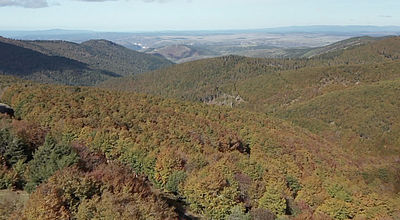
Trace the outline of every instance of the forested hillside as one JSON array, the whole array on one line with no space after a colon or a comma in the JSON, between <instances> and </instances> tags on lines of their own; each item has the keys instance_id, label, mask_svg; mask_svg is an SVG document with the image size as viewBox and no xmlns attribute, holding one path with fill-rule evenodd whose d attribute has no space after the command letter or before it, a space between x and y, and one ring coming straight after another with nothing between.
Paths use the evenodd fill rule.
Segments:
<instances>
[{"instance_id":1,"label":"forested hillside","mask_svg":"<svg viewBox=\"0 0 400 220\"><path fill-rule=\"evenodd\" d=\"M364 36L362 37L356 37L340 41L329 45L318 47L311 47L289 48L261 46L249 47L248 48L244 47L240 48L236 47L238 51L231 51L235 54L249 57L272 58L290 58L294 59L299 58L311 58L319 56L328 53L336 52L358 46L367 44L382 39L386 37L374 37Z\"/></svg>"},{"instance_id":2,"label":"forested hillside","mask_svg":"<svg viewBox=\"0 0 400 220\"><path fill-rule=\"evenodd\" d=\"M9 44L0 42L0 73L17 76L21 78L34 80L46 83L57 83L73 85L79 84L82 85L93 85L112 77L117 77L118 75L99 70L91 70L86 64L66 58L57 56L48 56L38 52Z\"/></svg>"},{"instance_id":3,"label":"forested hillside","mask_svg":"<svg viewBox=\"0 0 400 220\"><path fill-rule=\"evenodd\" d=\"M267 59L230 56L194 61L131 76L112 79L100 84L100 88L45 85L0 75L0 102L10 105L15 110L15 118L0 114L0 215L14 219L197 219L396 219L400 218L400 128L398 122L400 118L400 37L374 38L354 38L316 50L306 58L294 59ZM128 57L118 45L102 40L82 43L31 41L28 47L4 42L0 44L9 55L2 55L2 67L14 76L32 69L32 77L50 70L53 82L60 82L66 70L78 74L80 69L87 71L64 83L69 84L100 74L112 78L114 70L125 71L124 59L113 68L113 53ZM32 62L19 64L21 55ZM99 63L93 61L93 54L98 54Z\"/></svg>"},{"instance_id":4,"label":"forested hillside","mask_svg":"<svg viewBox=\"0 0 400 220\"><path fill-rule=\"evenodd\" d=\"M8 86L1 100L15 108L17 119L10 119L5 116L1 119L1 130L5 143L2 152L3 165L0 176L3 188L23 189L33 192L24 208L18 209L11 214L17 218L40 219L47 217L63 219L73 218L84 219L91 217L119 218L160 219L195 216L201 216L211 219L272 219L276 216L298 219L396 218L399 212L400 200L392 191L379 187L386 181L374 176L366 177L359 167L359 163L340 146L303 129L264 114L197 103L191 103L138 94L89 88L42 85L23 82ZM395 179L399 176L388 176Z\"/></svg>"},{"instance_id":5,"label":"forested hillside","mask_svg":"<svg viewBox=\"0 0 400 220\"><path fill-rule=\"evenodd\" d=\"M147 93L193 101L206 101L214 98L224 93L234 95L235 89L228 91L220 90L228 85L233 86L246 79L261 75L266 75L284 70L302 68L308 66L314 66L318 61L303 59L298 60L282 59L271 59L249 58L238 56L227 56L217 58L207 59L175 65L171 67L130 77L126 77L119 79L109 80L99 85L100 87L128 91L133 91L141 93Z\"/></svg>"},{"instance_id":6,"label":"forested hillside","mask_svg":"<svg viewBox=\"0 0 400 220\"><path fill-rule=\"evenodd\" d=\"M363 45L374 42L380 40L381 40L385 37L378 38L370 37L367 36L363 37L358 37L352 38L335 43L323 47L307 49L304 50L303 54L298 54L292 57L301 57L310 58L323 55L324 54L329 53L336 52L358 46Z\"/></svg>"},{"instance_id":7,"label":"forested hillside","mask_svg":"<svg viewBox=\"0 0 400 220\"><path fill-rule=\"evenodd\" d=\"M250 58L235 56L231 56L202 60L176 65L172 67L159 70L131 77L109 80L100 85L104 88L111 88L154 94L168 97L181 98L194 101L207 101L225 94L231 96L246 96L246 93L251 92L254 88L251 86L244 91L239 91L237 86L251 82L257 81L256 83L261 85L268 84L280 84L287 79L282 79L280 75L287 75L286 71L291 71L291 79L288 79L296 84L303 84L302 74L297 73L315 74L313 80L322 80L316 75L327 71L334 72L335 68L341 68L346 73L351 74L354 69L364 64L369 66L365 67L369 72L373 65L388 62L398 61L400 48L400 37L393 37L374 41L370 43L334 51L309 59L272 59ZM250 96L256 99L265 92L281 92L261 88L256 97L253 93ZM285 92L285 87L280 89ZM375 68L379 71L378 67Z\"/></svg>"},{"instance_id":8,"label":"forested hillside","mask_svg":"<svg viewBox=\"0 0 400 220\"><path fill-rule=\"evenodd\" d=\"M399 166L399 149L400 132L398 126L400 112L399 97L400 62L399 58L400 44L399 36L379 39L362 38L360 44L353 45L356 40L352 39L350 46L328 52L309 59L256 59L236 57L239 61L233 62L227 58L212 59L177 65L171 68L137 76L130 79L108 81L101 86L183 99L227 106L259 112L291 122L295 125L305 128L314 134L339 147L351 157L367 184L372 187L380 187L385 192L395 195L400 191ZM220 71L224 59L236 67L225 71ZM345 45L350 42L346 41L335 45Z\"/></svg>"},{"instance_id":9,"label":"forested hillside","mask_svg":"<svg viewBox=\"0 0 400 220\"><path fill-rule=\"evenodd\" d=\"M30 41L30 43L45 49L43 52L48 54L67 57L87 64L92 68L105 70L123 76L127 76L163 68L172 65L173 63L162 57L138 52L124 47L107 40L91 40L79 44L63 41Z\"/></svg>"},{"instance_id":10,"label":"forested hillside","mask_svg":"<svg viewBox=\"0 0 400 220\"><path fill-rule=\"evenodd\" d=\"M153 70L171 65L173 64L164 58L134 51L104 40L95 40L86 42L79 44L63 41L20 41L3 38L0 38L0 72L4 74L14 75L26 79L33 80L44 83L55 83L71 85L94 85L107 79L140 73Z\"/></svg>"},{"instance_id":11,"label":"forested hillside","mask_svg":"<svg viewBox=\"0 0 400 220\"><path fill-rule=\"evenodd\" d=\"M371 86L377 90L375 93L365 93L360 97L364 100L376 100L376 94L387 94L387 90L380 87L374 87L377 83L385 81L391 82L400 78L400 63L399 59L400 43L400 37L392 37L379 39L362 38L363 44L329 53L310 59L256 59L232 56L199 61L177 65L168 69L161 70L141 75L131 78L118 79L105 82L101 86L108 88L116 88L124 90L133 91L208 103L232 106L274 115L297 123L300 119L309 117L309 111L303 111L303 115L289 116L292 111L287 111L298 106L315 106L314 110L323 115L328 123L318 125L337 129L341 131L343 127L333 126L334 118L340 118L344 119L343 114L354 119L358 117L359 111L328 113L321 108L333 109L333 106L345 109L352 107L350 103L357 103L361 101L351 93L356 89L368 90ZM386 114L394 118L400 111L385 112L387 106L365 105L379 118ZM315 124L308 124L302 123L301 125L315 132L323 133L323 129ZM319 107L311 104L315 100L325 100L329 98L331 101ZM358 126L365 126L369 119L361 120L347 120ZM340 94L348 99L346 107L344 101L340 102L335 97ZM376 139L371 137L367 143L374 142L373 146L381 148ZM388 97L384 100L396 102L396 96L393 90L394 95ZM374 137L380 136L383 132L374 131ZM389 135L394 138L399 136L396 131ZM346 41L335 45L347 45L350 41ZM353 135L353 139L365 140L365 139ZM339 139L347 143L353 141L342 140L346 135ZM355 42L354 38L350 42Z\"/></svg>"}]
</instances>

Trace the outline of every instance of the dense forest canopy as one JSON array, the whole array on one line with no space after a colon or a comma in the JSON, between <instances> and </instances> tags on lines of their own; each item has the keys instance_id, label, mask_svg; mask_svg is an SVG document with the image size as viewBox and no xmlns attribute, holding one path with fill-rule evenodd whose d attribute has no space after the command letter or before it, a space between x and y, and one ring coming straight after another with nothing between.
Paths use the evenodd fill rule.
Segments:
<instances>
[{"instance_id":1,"label":"dense forest canopy","mask_svg":"<svg viewBox=\"0 0 400 220\"><path fill-rule=\"evenodd\" d=\"M312 58L285 59L268 59L228 56L185 63L154 71L107 81L101 84L101 88L40 84L0 74L0 101L14 108L15 117L0 114L0 216L17 219L217 219L400 219L400 168L399 160L400 128L398 124L400 112L400 58L400 37L379 39L365 38L355 39L316 49ZM56 58L43 48L50 48L61 53L57 42L30 42L31 49L5 45L11 51L26 50L25 55L39 53L31 47L43 47L37 58L45 60ZM119 47L104 41L91 41L80 44L92 47ZM76 54L60 58L65 65L77 64L69 62ZM82 62L89 67L95 65Z\"/></svg>"}]
</instances>

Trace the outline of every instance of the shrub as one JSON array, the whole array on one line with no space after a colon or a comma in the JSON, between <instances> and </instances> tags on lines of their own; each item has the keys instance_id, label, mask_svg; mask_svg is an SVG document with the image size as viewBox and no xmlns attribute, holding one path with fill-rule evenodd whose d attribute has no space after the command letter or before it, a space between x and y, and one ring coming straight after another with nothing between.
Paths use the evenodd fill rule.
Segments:
<instances>
[{"instance_id":1,"label":"shrub","mask_svg":"<svg viewBox=\"0 0 400 220\"><path fill-rule=\"evenodd\" d=\"M278 188L273 185L268 185L266 191L259 201L259 206L261 207L269 210L277 215L284 215L287 207L285 198L282 197L281 193L278 189Z\"/></svg>"},{"instance_id":2,"label":"shrub","mask_svg":"<svg viewBox=\"0 0 400 220\"><path fill-rule=\"evenodd\" d=\"M344 187L338 184L335 184L328 188L328 193L332 198L336 198L346 202L350 202L352 201L352 197L351 197L350 193L345 190Z\"/></svg>"},{"instance_id":3,"label":"shrub","mask_svg":"<svg viewBox=\"0 0 400 220\"><path fill-rule=\"evenodd\" d=\"M251 218L250 214L245 212L244 208L240 206L234 206L231 210L231 214L225 219L230 220L250 220Z\"/></svg>"},{"instance_id":4,"label":"shrub","mask_svg":"<svg viewBox=\"0 0 400 220\"><path fill-rule=\"evenodd\" d=\"M293 198L294 196L294 199L297 195L297 194L302 188L300 184L296 178L291 176L287 176L286 179L287 183L287 187L291 190Z\"/></svg>"},{"instance_id":5,"label":"shrub","mask_svg":"<svg viewBox=\"0 0 400 220\"><path fill-rule=\"evenodd\" d=\"M184 182L187 176L185 172L186 171L174 171L169 177L165 187L166 189L167 190L171 192L178 193L178 188L180 184L180 183Z\"/></svg>"},{"instance_id":6,"label":"shrub","mask_svg":"<svg viewBox=\"0 0 400 220\"><path fill-rule=\"evenodd\" d=\"M35 192L33 192L19 219L177 219L177 216L173 209L165 202L163 198L153 193L147 181L143 177L139 177L130 169L115 163L102 164L90 171L84 171L75 166L64 169L50 177L48 182L40 185Z\"/></svg>"},{"instance_id":7,"label":"shrub","mask_svg":"<svg viewBox=\"0 0 400 220\"><path fill-rule=\"evenodd\" d=\"M327 200L326 199L325 203L318 207L317 212L321 212L327 214L331 217L335 219L350 219L354 217L350 203L348 203L342 200L334 198L331 199Z\"/></svg>"},{"instance_id":8,"label":"shrub","mask_svg":"<svg viewBox=\"0 0 400 220\"><path fill-rule=\"evenodd\" d=\"M250 214L252 219L255 220L275 220L276 218L275 214L270 211L266 209L260 208L252 210L251 210Z\"/></svg>"},{"instance_id":9,"label":"shrub","mask_svg":"<svg viewBox=\"0 0 400 220\"><path fill-rule=\"evenodd\" d=\"M38 148L38 150L33 154L33 160L28 163L27 178L27 184L25 188L28 192L32 192L39 184L45 181L53 174L58 170L69 166L77 162L79 158L77 154L73 151L71 147L65 144L56 142L55 139L50 136L47 136L44 145Z\"/></svg>"},{"instance_id":10,"label":"shrub","mask_svg":"<svg viewBox=\"0 0 400 220\"><path fill-rule=\"evenodd\" d=\"M4 159L7 166L11 167L19 161L21 160L26 161L30 153L29 150L29 146L23 142L20 138L17 137L12 135L8 129L4 129L0 130L0 156Z\"/></svg>"},{"instance_id":11,"label":"shrub","mask_svg":"<svg viewBox=\"0 0 400 220\"><path fill-rule=\"evenodd\" d=\"M224 174L221 172L221 168L214 165L213 167L208 167L204 168L196 175L192 175L185 183L183 192L192 210L211 219L224 219L229 215L232 207L238 204L238 200L240 193L238 189L238 184L234 182L230 175Z\"/></svg>"}]
</instances>

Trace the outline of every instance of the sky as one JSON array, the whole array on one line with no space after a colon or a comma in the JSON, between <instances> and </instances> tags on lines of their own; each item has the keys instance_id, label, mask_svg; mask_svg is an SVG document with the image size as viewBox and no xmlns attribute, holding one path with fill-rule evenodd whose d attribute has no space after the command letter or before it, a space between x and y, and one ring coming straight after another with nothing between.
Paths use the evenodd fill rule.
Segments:
<instances>
[{"instance_id":1,"label":"sky","mask_svg":"<svg viewBox=\"0 0 400 220\"><path fill-rule=\"evenodd\" d=\"M290 26L319 25L355 25L400 26L400 0L0 0L0 30L36 30L59 29L106 31L152 31L175 30L213 30L236 29L251 29Z\"/></svg>"}]
</instances>

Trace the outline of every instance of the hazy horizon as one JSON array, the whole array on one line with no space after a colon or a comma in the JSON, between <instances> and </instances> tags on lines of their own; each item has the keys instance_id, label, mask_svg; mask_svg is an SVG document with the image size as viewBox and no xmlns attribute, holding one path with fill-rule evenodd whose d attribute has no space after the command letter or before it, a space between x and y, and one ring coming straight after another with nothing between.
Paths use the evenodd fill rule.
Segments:
<instances>
[{"instance_id":1,"label":"hazy horizon","mask_svg":"<svg viewBox=\"0 0 400 220\"><path fill-rule=\"evenodd\" d=\"M21 30L49 30L53 29L84 30L115 32L191 31L196 30L242 30L300 26L336 25L341 26L355 25L365 26L399 26L400 18L397 12L400 8L400 1L390 0L384 2L373 0L357 0L349 2L344 0L332 1L323 1L311 0L300 2L292 0L277 1L273 0L181 0L0 0L0 18L3 22L0 26L0 30L8 30L12 31Z\"/></svg>"},{"instance_id":2,"label":"hazy horizon","mask_svg":"<svg viewBox=\"0 0 400 220\"><path fill-rule=\"evenodd\" d=\"M199 32L204 32L211 31L209 32L228 31L248 31L267 30L297 28L299 29L304 28L310 28L317 27L324 28L322 27L330 28L328 27L347 28L355 27L366 28L370 27L373 28L399 28L400 30L400 25L342 25L301 25L283 26L279 26L259 28L241 28L219 29L178 29L174 30L170 29L144 30L130 30L122 31L100 30L89 29L67 28L57 28L57 27L45 29L38 28L26 29L0 29L0 31L9 32L48 32L55 31L76 32L80 33L85 32L99 32L99 33L103 32L116 33L149 33L156 32L154 33L161 32L184 32L188 31Z\"/></svg>"}]
</instances>

